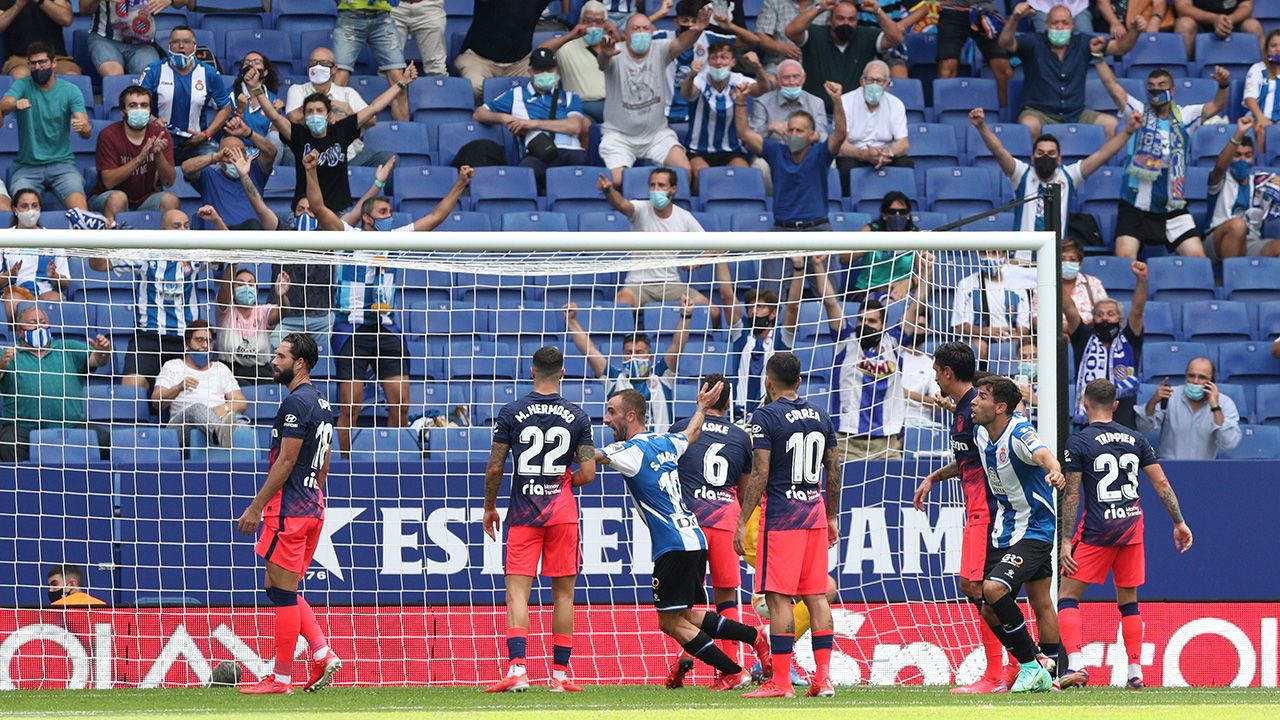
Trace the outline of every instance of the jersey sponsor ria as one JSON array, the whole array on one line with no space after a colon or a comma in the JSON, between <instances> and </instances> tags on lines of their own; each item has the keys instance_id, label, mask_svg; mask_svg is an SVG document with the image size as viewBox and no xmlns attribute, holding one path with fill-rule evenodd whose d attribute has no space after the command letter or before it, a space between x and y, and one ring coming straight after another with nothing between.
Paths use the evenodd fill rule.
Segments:
<instances>
[{"instance_id":1,"label":"jersey sponsor ria","mask_svg":"<svg viewBox=\"0 0 1280 720\"><path fill-rule=\"evenodd\" d=\"M1138 493L1138 470L1158 463L1156 453L1143 435L1114 422L1098 422L1089 425L1069 438L1063 468L1064 473L1080 472L1083 512L1076 529L1074 540L1096 546L1121 546L1143 542L1144 521Z\"/></svg>"},{"instance_id":2,"label":"jersey sponsor ria","mask_svg":"<svg viewBox=\"0 0 1280 720\"><path fill-rule=\"evenodd\" d=\"M578 446L593 446L589 417L582 409L557 394L542 394L534 392L503 407L495 422L493 442L509 445L514 472L511 476L511 493L506 522L515 526L542 526L577 523L578 515L571 484L572 467Z\"/></svg>"},{"instance_id":3,"label":"jersey sponsor ria","mask_svg":"<svg viewBox=\"0 0 1280 720\"><path fill-rule=\"evenodd\" d=\"M701 527L734 530L739 516L737 486L742 474L751 470L751 437L743 429L721 417L706 417L698 440L692 444L681 458L678 465L683 497L686 505L696 516ZM682 419L672 427L672 432L683 432L689 422Z\"/></svg>"},{"instance_id":4,"label":"jersey sponsor ria","mask_svg":"<svg viewBox=\"0 0 1280 720\"><path fill-rule=\"evenodd\" d=\"M319 475L328 458L333 436L333 417L329 401L320 396L314 385L307 383L296 387L282 402L272 427L269 465L273 466L278 458L283 438L299 438L302 442L295 465L282 488L267 504L263 512L263 516L324 517L324 499L318 483Z\"/></svg>"},{"instance_id":5,"label":"jersey sponsor ria","mask_svg":"<svg viewBox=\"0 0 1280 720\"><path fill-rule=\"evenodd\" d=\"M678 468L679 460L689 447L684 433L645 434L606 447L604 454L610 458L610 465L622 474L637 509L651 536L652 561L669 552L706 550L707 544L696 517L684 504Z\"/></svg>"},{"instance_id":6,"label":"jersey sponsor ria","mask_svg":"<svg viewBox=\"0 0 1280 720\"><path fill-rule=\"evenodd\" d=\"M950 426L951 447L959 472L959 478L965 502L967 524L989 524L993 509L994 500L987 485L986 476L976 445L972 415L972 403L978 389L971 387L957 403Z\"/></svg>"},{"instance_id":7,"label":"jersey sponsor ria","mask_svg":"<svg viewBox=\"0 0 1280 720\"><path fill-rule=\"evenodd\" d=\"M1052 492L1046 478L1046 472L1032 460L1035 452L1046 447L1024 415L1015 414L999 437L992 441L985 427L980 426L975 429L976 444L995 503L995 515L992 521L991 542L994 547L1007 548L1024 539L1055 543L1056 515Z\"/></svg>"},{"instance_id":8,"label":"jersey sponsor ria","mask_svg":"<svg viewBox=\"0 0 1280 720\"><path fill-rule=\"evenodd\" d=\"M764 495L763 530L778 530L826 528L825 481L841 482L841 478L824 478L823 459L827 448L835 447L836 439L831 420L825 412L800 398L782 398L760 408L752 416L752 436L753 450L770 450L770 467Z\"/></svg>"}]
</instances>

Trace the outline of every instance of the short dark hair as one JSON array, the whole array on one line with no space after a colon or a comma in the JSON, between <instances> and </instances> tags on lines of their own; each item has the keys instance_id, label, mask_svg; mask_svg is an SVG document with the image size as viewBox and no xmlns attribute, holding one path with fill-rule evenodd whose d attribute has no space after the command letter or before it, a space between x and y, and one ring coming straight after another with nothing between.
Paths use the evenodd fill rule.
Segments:
<instances>
[{"instance_id":1,"label":"short dark hair","mask_svg":"<svg viewBox=\"0 0 1280 720\"><path fill-rule=\"evenodd\" d=\"M744 295L744 303L747 305L753 305L763 303L775 305L779 302L776 293L769 289L765 288L753 288L746 291Z\"/></svg>"},{"instance_id":2,"label":"short dark hair","mask_svg":"<svg viewBox=\"0 0 1280 720\"><path fill-rule=\"evenodd\" d=\"M934 352L934 363L940 367L951 369L953 374L958 381L965 382L972 382L975 376L976 368L976 357L972 347L965 343L958 341L949 341L937 347Z\"/></svg>"},{"instance_id":3,"label":"short dark hair","mask_svg":"<svg viewBox=\"0 0 1280 720\"><path fill-rule=\"evenodd\" d=\"M118 96L118 107L124 110L126 103L126 98L131 96L140 95L146 95L151 101L152 97L151 92L146 88L137 84L132 84L123 89Z\"/></svg>"},{"instance_id":4,"label":"short dark hair","mask_svg":"<svg viewBox=\"0 0 1280 720\"><path fill-rule=\"evenodd\" d=\"M82 568L75 564L64 563L51 566L46 573L46 581L50 580L56 575L62 576L65 581L71 578L75 578L82 586L84 583L84 572Z\"/></svg>"},{"instance_id":5,"label":"short dark hair","mask_svg":"<svg viewBox=\"0 0 1280 720\"><path fill-rule=\"evenodd\" d=\"M1091 407L1110 409L1116 399L1116 389L1113 383L1105 378L1097 378L1087 384L1084 391L1084 399Z\"/></svg>"},{"instance_id":6,"label":"short dark hair","mask_svg":"<svg viewBox=\"0 0 1280 720\"><path fill-rule=\"evenodd\" d=\"M532 356L532 368L535 375L540 378L555 378L563 368L563 354L561 350L553 346L547 345L539 348Z\"/></svg>"},{"instance_id":7,"label":"short dark hair","mask_svg":"<svg viewBox=\"0 0 1280 720\"><path fill-rule=\"evenodd\" d=\"M377 195L364 201L361 206L361 215L367 215L371 216L374 209L379 202L384 202L391 206L391 199L382 195Z\"/></svg>"},{"instance_id":8,"label":"short dark hair","mask_svg":"<svg viewBox=\"0 0 1280 720\"><path fill-rule=\"evenodd\" d=\"M1047 133L1043 133L1036 138L1033 144L1033 149L1040 144L1046 142L1053 143L1060 153L1061 151L1061 145L1059 140L1055 135Z\"/></svg>"},{"instance_id":9,"label":"short dark hair","mask_svg":"<svg viewBox=\"0 0 1280 720\"><path fill-rule=\"evenodd\" d=\"M776 382L788 388L797 387L800 381L801 371L801 364L799 358L791 352L778 352L771 356L766 365L767 376Z\"/></svg>"},{"instance_id":10,"label":"short dark hair","mask_svg":"<svg viewBox=\"0 0 1280 720\"><path fill-rule=\"evenodd\" d=\"M42 54L46 55L52 60L55 56L53 48L47 43L40 41L36 41L29 44L26 49L26 54L29 59L36 55Z\"/></svg>"},{"instance_id":11,"label":"short dark hair","mask_svg":"<svg viewBox=\"0 0 1280 720\"><path fill-rule=\"evenodd\" d=\"M653 347L652 342L647 334L637 332L624 335L622 339L622 345L644 342L651 350Z\"/></svg>"},{"instance_id":12,"label":"short dark hair","mask_svg":"<svg viewBox=\"0 0 1280 720\"><path fill-rule=\"evenodd\" d=\"M656 175L663 174L667 175L669 183L673 188L678 188L679 182L678 174L672 168L660 167L651 171L649 178L651 179Z\"/></svg>"},{"instance_id":13,"label":"short dark hair","mask_svg":"<svg viewBox=\"0 0 1280 720\"><path fill-rule=\"evenodd\" d=\"M996 376L996 373L984 370L975 370L973 377L973 381L975 386L982 380Z\"/></svg>"},{"instance_id":14,"label":"short dark hair","mask_svg":"<svg viewBox=\"0 0 1280 720\"><path fill-rule=\"evenodd\" d=\"M190 343L192 337L198 330L209 330L212 335L212 330L209 323L204 320L196 320L187 324L184 333L184 343Z\"/></svg>"},{"instance_id":15,"label":"short dark hair","mask_svg":"<svg viewBox=\"0 0 1280 720\"><path fill-rule=\"evenodd\" d=\"M184 25L177 25L172 28L169 33L170 38L174 32L183 31L189 32L194 36L196 35L195 30L191 27L187 25L183 24Z\"/></svg>"},{"instance_id":16,"label":"short dark hair","mask_svg":"<svg viewBox=\"0 0 1280 720\"><path fill-rule=\"evenodd\" d=\"M732 43L727 40L716 40L709 45L707 49L707 57L722 50L727 50L732 54L734 51L734 47Z\"/></svg>"},{"instance_id":17,"label":"short dark hair","mask_svg":"<svg viewBox=\"0 0 1280 720\"><path fill-rule=\"evenodd\" d=\"M289 333L281 341L289 343L292 356L296 359L302 359L310 372L318 363L319 352L316 342L309 333Z\"/></svg>"},{"instance_id":18,"label":"short dark hair","mask_svg":"<svg viewBox=\"0 0 1280 720\"><path fill-rule=\"evenodd\" d=\"M885 194L880 204L880 212L883 213L889 210L894 203L900 202L904 203L909 210L913 207L913 202L904 192L897 190L892 190Z\"/></svg>"},{"instance_id":19,"label":"short dark hair","mask_svg":"<svg viewBox=\"0 0 1280 720\"><path fill-rule=\"evenodd\" d=\"M1006 415L1012 415L1022 401L1022 395L1016 384L1008 377L993 374L977 381L976 385L980 387L989 386L996 404L1006 404Z\"/></svg>"},{"instance_id":20,"label":"short dark hair","mask_svg":"<svg viewBox=\"0 0 1280 720\"><path fill-rule=\"evenodd\" d=\"M718 382L724 386L718 399L709 409L714 410L721 411L726 409L728 404L731 393L727 379L721 373L711 373L702 378L702 385L708 388L714 387Z\"/></svg>"},{"instance_id":21,"label":"short dark hair","mask_svg":"<svg viewBox=\"0 0 1280 720\"><path fill-rule=\"evenodd\" d=\"M864 313L869 310L874 311L880 311L882 320L887 320L886 308L880 297L868 295L864 301L860 310L860 314Z\"/></svg>"},{"instance_id":22,"label":"short dark hair","mask_svg":"<svg viewBox=\"0 0 1280 720\"><path fill-rule=\"evenodd\" d=\"M645 421L647 410L647 400L639 391L632 389L625 389L614 392L610 395L610 399L620 396L624 412L632 411L636 412L638 418L641 422Z\"/></svg>"},{"instance_id":23,"label":"short dark hair","mask_svg":"<svg viewBox=\"0 0 1280 720\"><path fill-rule=\"evenodd\" d=\"M304 111L307 105L314 102L318 102L323 104L327 112L332 111L332 103L330 99L325 93L315 92L306 96L303 100L302 107Z\"/></svg>"},{"instance_id":24,"label":"short dark hair","mask_svg":"<svg viewBox=\"0 0 1280 720\"><path fill-rule=\"evenodd\" d=\"M697 17L701 8L710 0L679 0L675 8L675 17Z\"/></svg>"},{"instance_id":25,"label":"short dark hair","mask_svg":"<svg viewBox=\"0 0 1280 720\"><path fill-rule=\"evenodd\" d=\"M1252 136L1247 135L1241 138L1240 145L1246 147L1253 148L1255 147L1254 140Z\"/></svg>"},{"instance_id":26,"label":"short dark hair","mask_svg":"<svg viewBox=\"0 0 1280 720\"><path fill-rule=\"evenodd\" d=\"M817 126L816 121L813 115L807 111L803 110L797 110L790 113L787 117L788 121L792 118L799 116L805 118L808 122L811 128L816 130Z\"/></svg>"},{"instance_id":27,"label":"short dark hair","mask_svg":"<svg viewBox=\"0 0 1280 720\"><path fill-rule=\"evenodd\" d=\"M1173 80L1173 77L1167 69L1163 68L1156 68L1149 72L1147 80L1152 80L1163 77Z\"/></svg>"}]
</instances>

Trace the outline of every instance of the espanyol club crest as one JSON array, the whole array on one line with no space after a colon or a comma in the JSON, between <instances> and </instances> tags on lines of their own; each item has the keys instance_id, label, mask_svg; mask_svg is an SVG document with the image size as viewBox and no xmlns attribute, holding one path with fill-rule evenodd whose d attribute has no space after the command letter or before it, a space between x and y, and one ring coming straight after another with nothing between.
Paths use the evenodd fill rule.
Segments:
<instances>
[{"instance_id":1,"label":"espanyol club crest","mask_svg":"<svg viewBox=\"0 0 1280 720\"><path fill-rule=\"evenodd\" d=\"M997 465L1007 465L1009 460L1008 456L1008 452L1006 447L999 447L997 450Z\"/></svg>"},{"instance_id":2,"label":"espanyol club crest","mask_svg":"<svg viewBox=\"0 0 1280 720\"><path fill-rule=\"evenodd\" d=\"M130 0L119 0L114 3L114 11L117 17L124 18L129 14Z\"/></svg>"},{"instance_id":3,"label":"espanyol club crest","mask_svg":"<svg viewBox=\"0 0 1280 720\"><path fill-rule=\"evenodd\" d=\"M132 30L139 35L146 35L150 33L152 27L152 23L150 17L144 14L139 14L132 20Z\"/></svg>"},{"instance_id":4,"label":"espanyol club crest","mask_svg":"<svg viewBox=\"0 0 1280 720\"><path fill-rule=\"evenodd\" d=\"M205 89L205 84L203 79L197 79L193 85L193 90L196 92L203 92Z\"/></svg>"}]
</instances>

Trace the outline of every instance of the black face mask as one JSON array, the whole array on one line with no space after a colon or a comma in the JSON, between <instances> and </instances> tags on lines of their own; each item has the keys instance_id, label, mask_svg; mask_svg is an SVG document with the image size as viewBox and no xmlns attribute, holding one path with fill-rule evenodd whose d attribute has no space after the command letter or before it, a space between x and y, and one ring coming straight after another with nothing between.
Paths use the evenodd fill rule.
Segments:
<instances>
[{"instance_id":1,"label":"black face mask","mask_svg":"<svg viewBox=\"0 0 1280 720\"><path fill-rule=\"evenodd\" d=\"M31 78L37 85L42 86L46 85L50 80L53 74L53 68L41 68L43 69L31 70Z\"/></svg>"},{"instance_id":2,"label":"black face mask","mask_svg":"<svg viewBox=\"0 0 1280 720\"><path fill-rule=\"evenodd\" d=\"M750 319L753 330L759 331L772 329L775 324L775 319L770 315L757 315L753 314Z\"/></svg>"},{"instance_id":3,"label":"black face mask","mask_svg":"<svg viewBox=\"0 0 1280 720\"><path fill-rule=\"evenodd\" d=\"M871 329L864 326L859 326L858 331L859 341L861 346L864 351L868 351L878 347L881 341L882 331Z\"/></svg>"},{"instance_id":4,"label":"black face mask","mask_svg":"<svg viewBox=\"0 0 1280 720\"><path fill-rule=\"evenodd\" d=\"M833 32L837 41L841 44L847 44L852 38L856 28L852 25L842 25L833 27Z\"/></svg>"},{"instance_id":5,"label":"black face mask","mask_svg":"<svg viewBox=\"0 0 1280 720\"><path fill-rule=\"evenodd\" d=\"M49 599L51 604L64 598L68 593L63 589L58 589L54 590L52 589L48 591Z\"/></svg>"},{"instance_id":6,"label":"black face mask","mask_svg":"<svg viewBox=\"0 0 1280 720\"><path fill-rule=\"evenodd\" d=\"M882 222L886 230L892 232L899 232L907 230L910 224L911 218L906 215L902 215L891 214L882 217Z\"/></svg>"},{"instance_id":7,"label":"black face mask","mask_svg":"<svg viewBox=\"0 0 1280 720\"><path fill-rule=\"evenodd\" d=\"M1118 336L1120 328L1119 324L1115 323L1099 322L1093 323L1093 333L1102 341L1108 343L1112 341Z\"/></svg>"},{"instance_id":8,"label":"black face mask","mask_svg":"<svg viewBox=\"0 0 1280 720\"><path fill-rule=\"evenodd\" d=\"M1052 177L1058 167L1058 160L1049 156L1040 156L1033 159L1033 163L1036 174L1042 179L1046 180Z\"/></svg>"}]
</instances>

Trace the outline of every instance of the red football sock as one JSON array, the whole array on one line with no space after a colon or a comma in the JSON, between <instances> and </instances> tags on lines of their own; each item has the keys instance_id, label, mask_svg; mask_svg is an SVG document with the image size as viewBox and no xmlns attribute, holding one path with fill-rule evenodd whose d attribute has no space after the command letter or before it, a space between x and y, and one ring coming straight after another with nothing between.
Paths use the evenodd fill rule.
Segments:
<instances>
[{"instance_id":1,"label":"red football sock","mask_svg":"<svg viewBox=\"0 0 1280 720\"><path fill-rule=\"evenodd\" d=\"M738 643L727 640L718 640L717 644L725 654L729 656L736 663L741 664L742 660L742 646ZM738 603L736 601L716 605L717 612L724 618L731 621L740 622L741 615Z\"/></svg>"},{"instance_id":2,"label":"red football sock","mask_svg":"<svg viewBox=\"0 0 1280 720\"><path fill-rule=\"evenodd\" d=\"M326 638L316 619L314 611L304 598L299 596L297 600L301 634L307 641L313 657L319 651L328 645Z\"/></svg>"},{"instance_id":3,"label":"red football sock","mask_svg":"<svg viewBox=\"0 0 1280 720\"><path fill-rule=\"evenodd\" d=\"M275 623L276 659L274 669L274 673L278 676L292 677L292 665L300 629L299 605L275 606Z\"/></svg>"},{"instance_id":4,"label":"red football sock","mask_svg":"<svg viewBox=\"0 0 1280 720\"><path fill-rule=\"evenodd\" d=\"M1063 649L1069 656L1080 652L1082 641L1082 618L1078 607L1060 607L1058 614L1061 642Z\"/></svg>"},{"instance_id":5,"label":"red football sock","mask_svg":"<svg viewBox=\"0 0 1280 720\"><path fill-rule=\"evenodd\" d=\"M834 633L830 630L820 631L815 630L811 632L816 669L816 679L830 678L830 663Z\"/></svg>"},{"instance_id":6,"label":"red football sock","mask_svg":"<svg viewBox=\"0 0 1280 720\"><path fill-rule=\"evenodd\" d=\"M1124 644L1128 658L1129 664L1140 664L1144 629L1142 618L1139 613L1121 616L1121 625Z\"/></svg>"},{"instance_id":7,"label":"red football sock","mask_svg":"<svg viewBox=\"0 0 1280 720\"><path fill-rule=\"evenodd\" d=\"M986 659L986 670L983 676L989 680L1004 680L1005 648L990 626L979 616L977 623L980 628L980 635Z\"/></svg>"}]
</instances>

